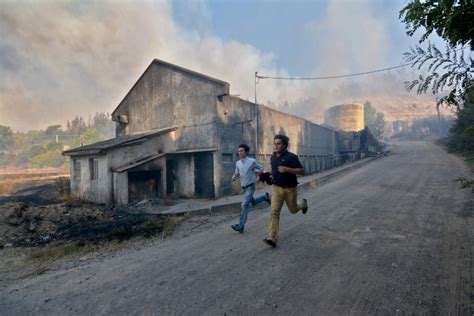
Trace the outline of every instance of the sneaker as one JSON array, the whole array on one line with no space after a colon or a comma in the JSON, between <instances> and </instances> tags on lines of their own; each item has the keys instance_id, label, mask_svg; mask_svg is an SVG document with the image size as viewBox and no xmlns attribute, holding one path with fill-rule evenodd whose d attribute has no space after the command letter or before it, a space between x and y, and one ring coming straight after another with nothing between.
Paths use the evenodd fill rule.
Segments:
<instances>
[{"instance_id":1,"label":"sneaker","mask_svg":"<svg viewBox=\"0 0 474 316\"><path fill-rule=\"evenodd\" d=\"M239 224L233 224L235 225L231 225L231 228L236 231L240 233L243 233L244 232L244 228L241 228Z\"/></svg>"},{"instance_id":2,"label":"sneaker","mask_svg":"<svg viewBox=\"0 0 474 316\"><path fill-rule=\"evenodd\" d=\"M303 202L304 206L302 208L302 213L305 214L307 213L308 208L307 204L307 200L305 199L303 199Z\"/></svg>"},{"instance_id":3,"label":"sneaker","mask_svg":"<svg viewBox=\"0 0 474 316\"><path fill-rule=\"evenodd\" d=\"M267 192L265 193L266 197L265 201L270 205L271 205L271 195Z\"/></svg>"},{"instance_id":4,"label":"sneaker","mask_svg":"<svg viewBox=\"0 0 474 316\"><path fill-rule=\"evenodd\" d=\"M277 246L276 242L275 242L272 240L268 238L265 238L263 241L267 244L273 248L275 248Z\"/></svg>"}]
</instances>

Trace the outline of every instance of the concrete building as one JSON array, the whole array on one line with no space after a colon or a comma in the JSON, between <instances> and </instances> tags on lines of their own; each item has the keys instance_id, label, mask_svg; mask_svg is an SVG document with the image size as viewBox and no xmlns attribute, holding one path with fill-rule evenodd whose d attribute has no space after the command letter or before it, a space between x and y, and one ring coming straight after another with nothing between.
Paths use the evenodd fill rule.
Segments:
<instances>
[{"instance_id":1,"label":"concrete building","mask_svg":"<svg viewBox=\"0 0 474 316\"><path fill-rule=\"evenodd\" d=\"M214 198L233 193L230 179L235 167L237 147L242 141L251 147L250 155L254 156L268 167L273 147L273 135L280 133L290 136L290 150L299 155L307 173L313 173L334 166L337 162L338 147L335 131L315 124L301 118L283 113L230 95L230 88L228 83L166 62L154 59L112 114L112 118L116 123L116 138L66 151L62 154L71 157L71 191L75 196L97 203L124 204L148 198L163 198L169 195L188 197Z\"/></svg>"}]
</instances>

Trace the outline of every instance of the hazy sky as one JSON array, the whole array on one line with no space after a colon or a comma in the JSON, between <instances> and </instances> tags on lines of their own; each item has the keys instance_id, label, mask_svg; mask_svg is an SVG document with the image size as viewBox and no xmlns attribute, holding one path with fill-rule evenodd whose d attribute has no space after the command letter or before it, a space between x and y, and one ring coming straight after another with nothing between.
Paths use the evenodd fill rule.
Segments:
<instances>
[{"instance_id":1,"label":"hazy sky","mask_svg":"<svg viewBox=\"0 0 474 316\"><path fill-rule=\"evenodd\" d=\"M404 25L398 20L398 13L406 1L388 0L312 0L251 1L247 0L177 1L104 1L0 0L0 125L10 126L15 130L43 129L49 125L62 124L78 115L86 117L97 112L112 112L153 59L158 58L229 82L232 94L254 100L254 73L272 76L324 76L366 71L402 64L402 54L419 39L405 36ZM277 102L284 100L292 101L312 95L316 83L266 81L259 83L259 100Z\"/></svg>"}]
</instances>

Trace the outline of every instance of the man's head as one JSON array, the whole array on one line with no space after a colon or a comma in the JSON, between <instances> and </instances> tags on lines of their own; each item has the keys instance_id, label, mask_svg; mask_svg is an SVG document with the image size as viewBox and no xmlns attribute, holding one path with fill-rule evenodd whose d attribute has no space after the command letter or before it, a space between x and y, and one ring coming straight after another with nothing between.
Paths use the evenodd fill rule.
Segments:
<instances>
[{"instance_id":1,"label":"man's head","mask_svg":"<svg viewBox=\"0 0 474 316\"><path fill-rule=\"evenodd\" d=\"M240 159L241 159L245 158L248 154L250 149L248 145L244 144L240 144L238 147L238 151Z\"/></svg>"},{"instance_id":2,"label":"man's head","mask_svg":"<svg viewBox=\"0 0 474 316\"><path fill-rule=\"evenodd\" d=\"M288 146L289 139L288 137L284 135L279 134L274 136L274 148L276 153L281 153L286 150Z\"/></svg>"}]
</instances>

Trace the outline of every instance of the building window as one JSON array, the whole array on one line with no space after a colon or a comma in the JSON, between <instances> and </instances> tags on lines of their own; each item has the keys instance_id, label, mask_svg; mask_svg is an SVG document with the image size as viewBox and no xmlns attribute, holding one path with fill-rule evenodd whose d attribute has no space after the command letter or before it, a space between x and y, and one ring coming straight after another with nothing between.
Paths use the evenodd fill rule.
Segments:
<instances>
[{"instance_id":1,"label":"building window","mask_svg":"<svg viewBox=\"0 0 474 316\"><path fill-rule=\"evenodd\" d=\"M98 159L90 158L89 161L90 176L90 180L97 180L98 178Z\"/></svg>"},{"instance_id":2,"label":"building window","mask_svg":"<svg viewBox=\"0 0 474 316\"><path fill-rule=\"evenodd\" d=\"M81 178L81 166L80 161L76 160L78 159L73 159L73 179L76 180L80 180Z\"/></svg>"}]
</instances>

